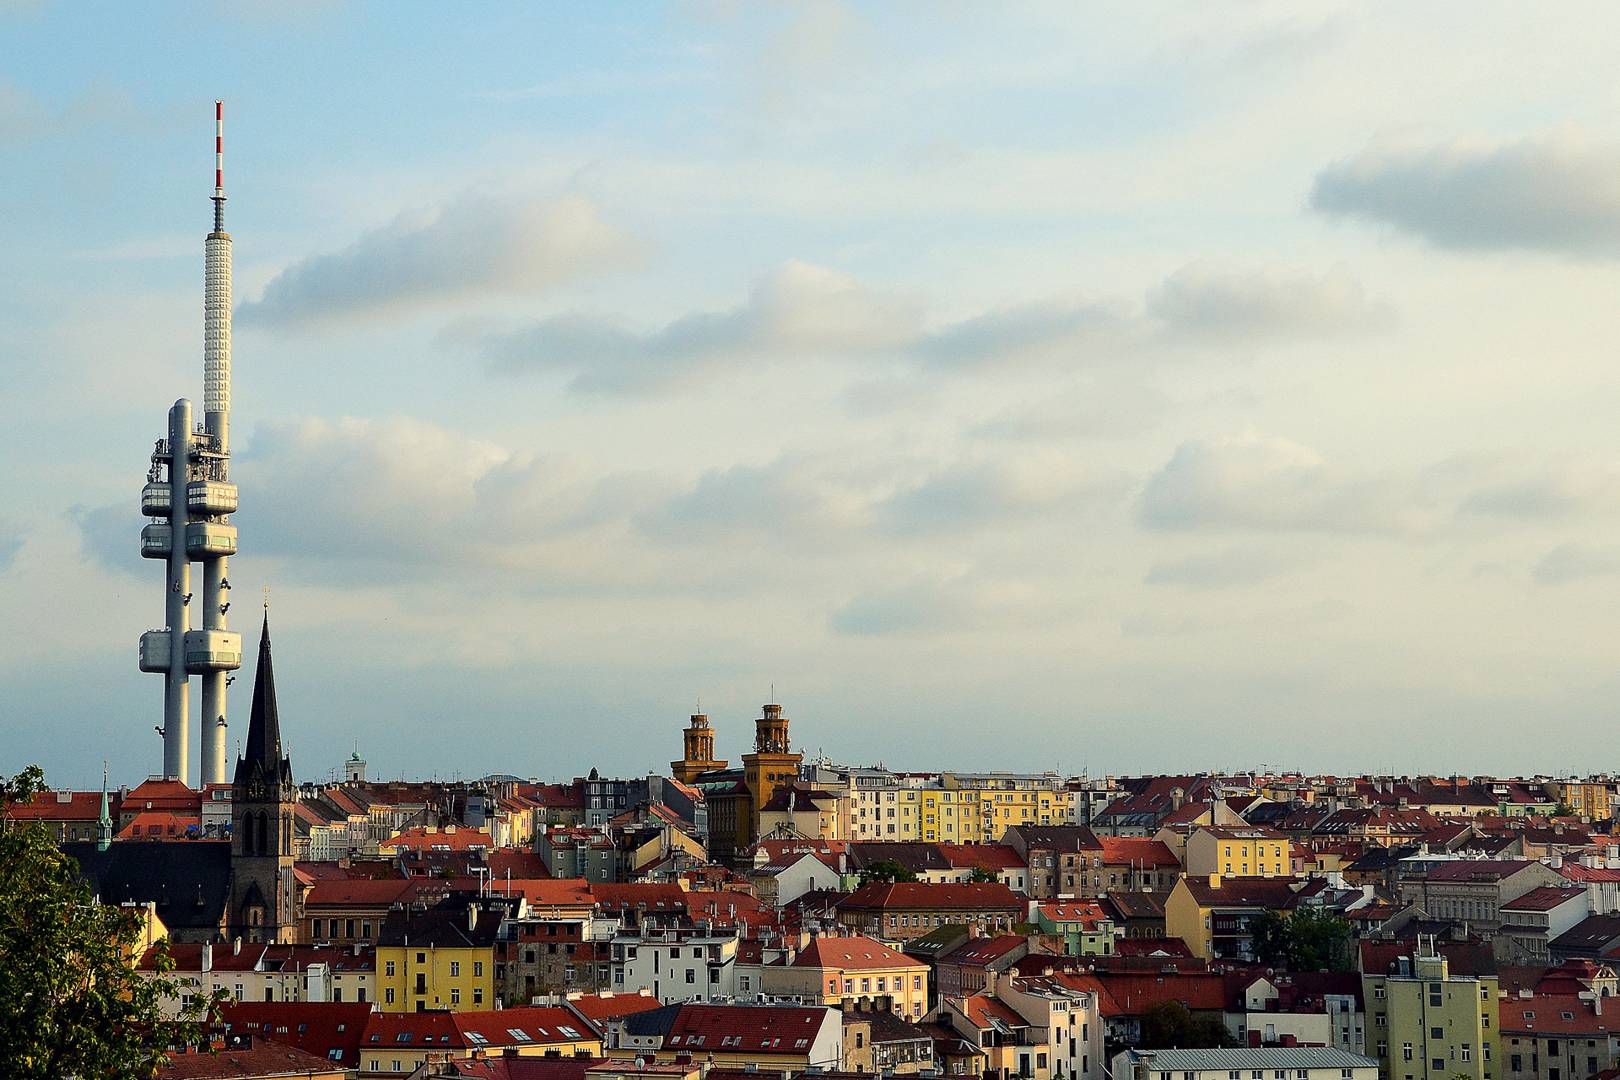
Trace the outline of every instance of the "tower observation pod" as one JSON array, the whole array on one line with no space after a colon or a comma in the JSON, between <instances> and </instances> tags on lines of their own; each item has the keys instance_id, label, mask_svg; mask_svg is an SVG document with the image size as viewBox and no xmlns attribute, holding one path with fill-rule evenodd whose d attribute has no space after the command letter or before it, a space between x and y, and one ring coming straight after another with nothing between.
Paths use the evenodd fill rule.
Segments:
<instances>
[{"instance_id":1,"label":"tower observation pod","mask_svg":"<svg viewBox=\"0 0 1620 1080\"><path fill-rule=\"evenodd\" d=\"M231 400L231 239L223 223L222 102L216 101L215 162L212 229L205 238L204 295L204 406L202 424L194 424L191 402L178 400L170 410L167 437L156 442L141 499L141 513L150 520L141 530L140 555L164 562L165 627L140 635L139 668L165 676L162 734L164 777L191 783L189 683L193 673L201 679L200 784L227 783L226 760L228 674L241 666L241 635L228 630L229 595L228 560L237 550L237 528L226 519L238 509L238 493L229 476L229 419ZM191 563L199 563L201 588L193 591Z\"/></svg>"}]
</instances>

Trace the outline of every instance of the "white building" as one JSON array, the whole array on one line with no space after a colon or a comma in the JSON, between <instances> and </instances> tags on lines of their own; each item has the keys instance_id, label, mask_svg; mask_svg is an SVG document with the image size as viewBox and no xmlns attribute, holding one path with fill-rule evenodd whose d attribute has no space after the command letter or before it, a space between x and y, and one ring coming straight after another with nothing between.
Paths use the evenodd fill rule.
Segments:
<instances>
[{"instance_id":1,"label":"white building","mask_svg":"<svg viewBox=\"0 0 1620 1080\"><path fill-rule=\"evenodd\" d=\"M660 931L651 936L619 935L611 940L611 989L616 993L635 993L645 990L666 1004L695 1000L703 1001L734 996L738 940L734 934L721 934L683 928Z\"/></svg>"}]
</instances>

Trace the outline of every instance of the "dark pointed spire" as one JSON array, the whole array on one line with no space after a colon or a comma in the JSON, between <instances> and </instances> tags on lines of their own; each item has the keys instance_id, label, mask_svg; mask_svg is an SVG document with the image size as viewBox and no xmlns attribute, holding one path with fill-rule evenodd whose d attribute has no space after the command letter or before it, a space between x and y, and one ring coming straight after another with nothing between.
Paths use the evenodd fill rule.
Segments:
<instances>
[{"instance_id":1,"label":"dark pointed spire","mask_svg":"<svg viewBox=\"0 0 1620 1080\"><path fill-rule=\"evenodd\" d=\"M236 771L236 783L241 786L256 773L268 784L290 781L290 764L283 756L271 655L267 610L262 628L246 743Z\"/></svg>"}]
</instances>

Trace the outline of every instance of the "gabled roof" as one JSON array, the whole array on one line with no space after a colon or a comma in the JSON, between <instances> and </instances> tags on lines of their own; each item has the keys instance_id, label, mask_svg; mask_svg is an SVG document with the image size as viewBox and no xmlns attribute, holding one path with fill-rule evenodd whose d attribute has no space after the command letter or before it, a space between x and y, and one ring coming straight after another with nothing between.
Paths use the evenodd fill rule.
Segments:
<instances>
[{"instance_id":1,"label":"gabled roof","mask_svg":"<svg viewBox=\"0 0 1620 1080\"><path fill-rule=\"evenodd\" d=\"M969 1023L978 1028L991 1030L1026 1027L1031 1026L1021 1015L995 997L982 994L977 994L953 1000Z\"/></svg>"},{"instance_id":2,"label":"gabled roof","mask_svg":"<svg viewBox=\"0 0 1620 1080\"><path fill-rule=\"evenodd\" d=\"M1474 860L1464 859L1437 863L1424 873L1423 878L1432 882L1498 881L1511 876L1533 864L1527 860Z\"/></svg>"},{"instance_id":3,"label":"gabled roof","mask_svg":"<svg viewBox=\"0 0 1620 1080\"><path fill-rule=\"evenodd\" d=\"M683 913L687 910L686 893L678 885L671 883L632 883L593 883L588 886L592 899L598 910L610 913L627 912L643 909L649 913Z\"/></svg>"},{"instance_id":4,"label":"gabled roof","mask_svg":"<svg viewBox=\"0 0 1620 1080\"><path fill-rule=\"evenodd\" d=\"M793 961L793 967L851 970L866 970L904 968L926 969L926 965L868 937L856 935L841 937L818 936L800 951Z\"/></svg>"},{"instance_id":5,"label":"gabled roof","mask_svg":"<svg viewBox=\"0 0 1620 1080\"><path fill-rule=\"evenodd\" d=\"M29 801L7 805L4 810L4 817L9 820L80 821L95 822L99 816L100 792L94 791L77 792L48 790L36 792ZM110 798L116 799L116 795L110 792ZM112 813L117 814L116 804Z\"/></svg>"},{"instance_id":6,"label":"gabled roof","mask_svg":"<svg viewBox=\"0 0 1620 1080\"><path fill-rule=\"evenodd\" d=\"M1551 949L1556 952L1601 952L1620 940L1620 913L1589 916L1551 942Z\"/></svg>"},{"instance_id":7,"label":"gabled roof","mask_svg":"<svg viewBox=\"0 0 1620 1080\"><path fill-rule=\"evenodd\" d=\"M1126 891L1111 893L1103 897L1100 902L1105 910L1111 909L1117 921L1129 919L1162 919L1165 914L1165 898L1163 894L1150 892Z\"/></svg>"}]
</instances>

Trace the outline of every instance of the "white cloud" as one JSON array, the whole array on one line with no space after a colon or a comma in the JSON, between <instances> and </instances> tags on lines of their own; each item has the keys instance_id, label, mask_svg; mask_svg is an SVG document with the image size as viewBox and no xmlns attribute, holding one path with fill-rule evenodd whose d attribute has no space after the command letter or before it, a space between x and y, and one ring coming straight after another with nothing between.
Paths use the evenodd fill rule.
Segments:
<instances>
[{"instance_id":1,"label":"white cloud","mask_svg":"<svg viewBox=\"0 0 1620 1080\"><path fill-rule=\"evenodd\" d=\"M637 244L602 218L590 200L574 195L548 201L467 194L436 207L403 213L387 225L364 234L342 251L308 257L272 278L259 299L238 306L240 319L283 327L356 319L372 319L474 299L482 295L533 296L581 277L636 263L641 253Z\"/></svg>"},{"instance_id":2,"label":"white cloud","mask_svg":"<svg viewBox=\"0 0 1620 1080\"><path fill-rule=\"evenodd\" d=\"M571 314L553 317L517 331L474 335L494 369L511 373L554 369L571 375L571 387L585 392L641 394L730 372L766 370L783 361L872 355L903 347L916 333L919 312L911 301L872 290L832 270L790 260L757 283L744 303L731 309L687 315L653 332L637 332L616 321Z\"/></svg>"},{"instance_id":3,"label":"white cloud","mask_svg":"<svg viewBox=\"0 0 1620 1080\"><path fill-rule=\"evenodd\" d=\"M1361 283L1341 268L1320 276L1274 271L1246 271L1195 262L1165 279L1148 297L1147 310L1175 338L1202 344L1319 338L1364 333L1389 327L1393 321L1393 310L1386 304L1370 300Z\"/></svg>"},{"instance_id":4,"label":"white cloud","mask_svg":"<svg viewBox=\"0 0 1620 1080\"><path fill-rule=\"evenodd\" d=\"M1575 254L1620 256L1620 144L1599 142L1568 133L1497 143L1455 141L1441 144L1370 149L1327 166L1316 178L1309 205L1325 214L1375 221L1424 238L1439 247L1458 249L1529 249Z\"/></svg>"},{"instance_id":5,"label":"white cloud","mask_svg":"<svg viewBox=\"0 0 1620 1080\"><path fill-rule=\"evenodd\" d=\"M1541 585L1558 585L1620 574L1620 550L1565 543L1550 550L1535 564L1532 572L1534 579Z\"/></svg>"},{"instance_id":6,"label":"white cloud","mask_svg":"<svg viewBox=\"0 0 1620 1080\"><path fill-rule=\"evenodd\" d=\"M1141 520L1151 527L1167 529L1221 528L1358 533L1401 533L1419 531L1435 523L1437 506L1415 486L1396 477L1360 475L1330 466L1315 450L1286 439L1247 433L1239 436L1184 442L1146 484L1140 508Z\"/></svg>"},{"instance_id":7,"label":"white cloud","mask_svg":"<svg viewBox=\"0 0 1620 1080\"><path fill-rule=\"evenodd\" d=\"M1260 584L1286 574L1298 565L1298 557L1275 549L1251 546L1241 546L1155 561L1142 580L1148 585L1177 585L1194 589L1216 589Z\"/></svg>"}]
</instances>

